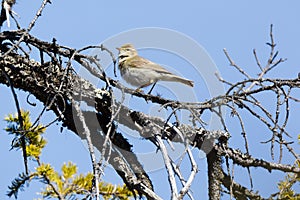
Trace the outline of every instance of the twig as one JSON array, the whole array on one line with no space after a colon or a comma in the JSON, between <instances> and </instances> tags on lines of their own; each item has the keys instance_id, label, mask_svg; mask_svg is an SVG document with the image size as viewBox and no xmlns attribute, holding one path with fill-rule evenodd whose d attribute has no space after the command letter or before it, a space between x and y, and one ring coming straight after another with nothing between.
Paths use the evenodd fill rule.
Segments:
<instances>
[{"instance_id":1,"label":"twig","mask_svg":"<svg viewBox=\"0 0 300 200\"><path fill-rule=\"evenodd\" d=\"M79 119L83 128L83 134L86 135L86 139L88 144L88 148L90 153L93 169L94 179L95 184L94 188L95 190L95 194L96 200L100 200L99 181L99 169L96 159L94 151L94 147L91 138L91 134L89 129L86 123L82 112L76 102L72 99L72 104L76 111L77 115L77 116Z\"/></svg>"},{"instance_id":2,"label":"twig","mask_svg":"<svg viewBox=\"0 0 300 200\"><path fill-rule=\"evenodd\" d=\"M225 55L230 63L230 65L234 67L242 74L248 79L252 79L251 78L242 68L235 64L235 63L231 58L228 53L226 49L224 47L223 51Z\"/></svg>"},{"instance_id":3,"label":"twig","mask_svg":"<svg viewBox=\"0 0 300 200\"><path fill-rule=\"evenodd\" d=\"M196 174L198 171L197 165L194 159L191 151L187 145L186 150L191 163L192 168L191 171L190 175L187 181L184 186L180 191L178 197L178 199L182 199L184 196L188 191L191 186L192 183L196 175Z\"/></svg>"},{"instance_id":4,"label":"twig","mask_svg":"<svg viewBox=\"0 0 300 200\"><path fill-rule=\"evenodd\" d=\"M173 162L172 161L172 166L174 171L178 177L183 187L184 186L186 185L186 182L181 172L179 167L177 167L177 165ZM191 192L188 191L187 193L190 199L193 200L194 200L193 196L192 196Z\"/></svg>"},{"instance_id":5,"label":"twig","mask_svg":"<svg viewBox=\"0 0 300 200\"><path fill-rule=\"evenodd\" d=\"M27 32L31 32L30 31L34 26L38 18L41 16L44 9L48 2L49 3L51 4L51 1L49 0L43 0L42 4L36 14L32 21L30 23L27 29Z\"/></svg>"},{"instance_id":6,"label":"twig","mask_svg":"<svg viewBox=\"0 0 300 200\"><path fill-rule=\"evenodd\" d=\"M241 133L244 139L246 152L248 154L250 154L249 151L248 141L245 127L243 120L241 116L238 112L234 111L235 109L234 107L229 105L228 103L227 106L231 109L233 114L231 115L233 116L237 116L237 117L239 121L240 126L242 131ZM234 100L233 101L234 103Z\"/></svg>"},{"instance_id":7,"label":"twig","mask_svg":"<svg viewBox=\"0 0 300 200\"><path fill-rule=\"evenodd\" d=\"M270 35L271 43L267 43L271 48L270 55L267 64L262 70L257 79L259 80L262 79L263 76L275 67L280 63L285 61L287 59L284 59L280 58L279 60L274 63L274 61L278 54L278 52L274 52L276 45L274 41L273 34L273 24L271 24L270 27ZM258 82L253 82L246 90L246 91L250 91ZM254 54L255 56L257 55L255 54Z\"/></svg>"},{"instance_id":8,"label":"twig","mask_svg":"<svg viewBox=\"0 0 300 200\"><path fill-rule=\"evenodd\" d=\"M33 27L35 24L35 23L40 16L41 16L42 12L44 9L47 3L51 3L50 0L43 0L41 7L40 7L32 21L30 23L27 29L23 33L17 42L7 51L2 55L1 53L0 56L0 57L4 57L11 53L13 50L19 46L21 42L22 42Z\"/></svg>"},{"instance_id":9,"label":"twig","mask_svg":"<svg viewBox=\"0 0 300 200\"><path fill-rule=\"evenodd\" d=\"M156 135L155 138L159 146L160 150L162 154L165 165L168 175L168 179L170 184L172 196L171 198L172 200L176 200L178 199L177 192L177 186L174 173L172 167L170 158L169 158L167 150L162 140L159 135Z\"/></svg>"},{"instance_id":10,"label":"twig","mask_svg":"<svg viewBox=\"0 0 300 200\"><path fill-rule=\"evenodd\" d=\"M104 171L105 164L103 164L104 159L105 160L109 160L110 156L111 148L111 143L110 138L111 138L114 136L111 134L112 130L113 123L115 119L119 114L122 107L122 105L125 99L125 94L123 90L122 92L122 96L121 101L119 104L119 105L115 112L113 108L116 107L115 101L113 96L112 95L114 93L110 92L111 97L112 96L111 101L111 114L109 123L105 126L108 128L106 134L101 153L101 158L99 162L99 166L103 166L102 167L101 171ZM108 158L105 158L105 154L107 147L108 141L109 143L109 153L107 157Z\"/></svg>"},{"instance_id":11,"label":"twig","mask_svg":"<svg viewBox=\"0 0 300 200\"><path fill-rule=\"evenodd\" d=\"M25 138L26 133L25 133L21 109L19 103L17 95L14 88L13 84L10 79L6 72L3 70L2 69L2 73L6 78L10 87L11 91L12 92L15 103L15 105L17 109L19 125L20 125L20 131L22 135L21 135L20 139L22 148L23 158L25 170L26 175L28 175L29 171L28 173L27 155Z\"/></svg>"},{"instance_id":12,"label":"twig","mask_svg":"<svg viewBox=\"0 0 300 200\"><path fill-rule=\"evenodd\" d=\"M259 67L262 72L263 70L263 68L262 68L258 58L257 56L256 49L253 49L253 53L258 67Z\"/></svg>"}]
</instances>

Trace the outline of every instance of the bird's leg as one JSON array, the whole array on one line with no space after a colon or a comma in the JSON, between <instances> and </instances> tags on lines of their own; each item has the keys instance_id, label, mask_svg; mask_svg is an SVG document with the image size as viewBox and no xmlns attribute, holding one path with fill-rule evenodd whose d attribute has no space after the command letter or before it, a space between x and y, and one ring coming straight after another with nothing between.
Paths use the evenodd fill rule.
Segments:
<instances>
[{"instance_id":1,"label":"bird's leg","mask_svg":"<svg viewBox=\"0 0 300 200\"><path fill-rule=\"evenodd\" d=\"M157 82L156 83L155 81L153 85L147 94L150 95Z\"/></svg>"},{"instance_id":2,"label":"bird's leg","mask_svg":"<svg viewBox=\"0 0 300 200\"><path fill-rule=\"evenodd\" d=\"M142 85L136 89L133 93L133 94L139 92L143 92L142 88L143 88L152 84L153 83L154 83L150 90L147 94L150 95L153 89L156 84L156 82L154 82L153 80L148 83L143 85Z\"/></svg>"},{"instance_id":3,"label":"bird's leg","mask_svg":"<svg viewBox=\"0 0 300 200\"><path fill-rule=\"evenodd\" d=\"M132 95L139 92L143 92L142 89L144 87L149 86L149 82L148 84L143 85L137 88L132 94ZM154 82L150 90L147 94L150 95L157 82ZM145 99L148 104L149 97L146 96Z\"/></svg>"}]
</instances>

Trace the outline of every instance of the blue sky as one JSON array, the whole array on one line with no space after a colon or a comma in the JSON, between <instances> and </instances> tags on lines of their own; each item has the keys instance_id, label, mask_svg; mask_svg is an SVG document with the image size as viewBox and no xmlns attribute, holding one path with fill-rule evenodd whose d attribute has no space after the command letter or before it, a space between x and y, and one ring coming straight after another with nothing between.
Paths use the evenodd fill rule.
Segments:
<instances>
[{"instance_id":1,"label":"blue sky","mask_svg":"<svg viewBox=\"0 0 300 200\"><path fill-rule=\"evenodd\" d=\"M94 0L86 1L73 1L69 0L61 1L52 0L52 4L47 6L31 33L35 36L50 42L54 36L59 44L76 48L81 48L88 45L95 45L107 40L112 37L133 29L149 27L154 27L177 31L191 38L203 47L212 60L222 76L231 81L243 80L228 63L222 49L226 48L235 61L254 77L258 72L252 52L255 47L262 64L266 63L269 50L265 43L269 41L269 31L270 23L274 24L274 35L280 57L289 59L269 75L273 77L294 78L300 70L299 66L300 42L299 12L300 2L296 0L286 1L253 1L243 2L235 0L225 1L187 1L140 1L136 0L126 1L98 1ZM78 164L80 172L85 172L91 169L88 152L81 140L71 132L66 130L60 133L59 126L54 126L48 129L46 137L49 143L43 155L44 161L51 162L58 169L65 162L71 160ZM20 152L9 151L11 138L2 130L0 130L0 158L4 164L0 165L1 176L0 193L0 199L6 199L7 186L23 168ZM39 1L33 0L20 0L13 9L22 17L18 20L22 27L27 27L40 5ZM12 96L7 86L0 86L0 94L6 105L0 107L0 118L4 118L6 114L17 111L12 103ZM167 53L157 53L145 50L141 52L145 57L170 66L181 66L175 59ZM201 178L201 172L205 176L206 169L203 160L199 160L200 171L197 178L198 187L194 187L195 197L204 199L207 197L206 188L206 181ZM35 183L34 187L25 188L25 192L20 192L20 199L27 199L38 198L35 194L41 186ZM265 179L259 179L259 172L256 188L265 187L265 194L276 189L276 185L267 186L269 181ZM202 100L207 97L207 89L202 89L202 83L196 81L197 99ZM107 170L104 179L108 181L119 182L112 170ZM163 183L154 183L159 194L166 198L169 196L164 193ZM256 156L265 155L266 146L261 146L252 151ZM187 78L193 78L193 71L186 71L176 68L175 70ZM294 131L295 135L300 133L295 118L290 124L290 130ZM165 173L161 171L151 174L155 180ZM51 121L54 116L49 111L44 122ZM236 177L246 185L250 183L246 177ZM21 107L33 110L25 101L21 101ZM43 105L39 105L32 114L36 116ZM27 93L19 92L19 99L26 98ZM238 135L232 142L237 145L240 141ZM0 119L0 128L5 128L5 123ZM1 30L7 30L6 22ZM281 177L276 172L274 177ZM137 143L143 141L138 139Z\"/></svg>"}]
</instances>

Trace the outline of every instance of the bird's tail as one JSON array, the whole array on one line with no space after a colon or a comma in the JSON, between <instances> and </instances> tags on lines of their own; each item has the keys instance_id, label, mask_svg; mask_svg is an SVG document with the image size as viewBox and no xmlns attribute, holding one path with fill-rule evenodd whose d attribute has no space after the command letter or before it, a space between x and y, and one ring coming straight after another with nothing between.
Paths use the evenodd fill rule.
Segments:
<instances>
[{"instance_id":1,"label":"bird's tail","mask_svg":"<svg viewBox=\"0 0 300 200\"><path fill-rule=\"evenodd\" d=\"M192 87L194 86L194 81L189 80L175 75L170 79L170 81L179 82L189 86Z\"/></svg>"}]
</instances>

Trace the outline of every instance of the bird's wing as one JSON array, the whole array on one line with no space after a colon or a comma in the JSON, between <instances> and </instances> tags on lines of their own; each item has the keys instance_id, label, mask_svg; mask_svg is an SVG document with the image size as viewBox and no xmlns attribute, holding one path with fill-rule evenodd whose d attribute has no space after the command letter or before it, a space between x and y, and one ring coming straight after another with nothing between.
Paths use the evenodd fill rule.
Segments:
<instances>
[{"instance_id":1,"label":"bird's wing","mask_svg":"<svg viewBox=\"0 0 300 200\"><path fill-rule=\"evenodd\" d=\"M127 60L127 64L131 66L131 67L138 68L151 68L157 71L158 72L169 74L173 74L172 73L166 70L166 69L159 65L149 60L139 56L135 56Z\"/></svg>"}]
</instances>

